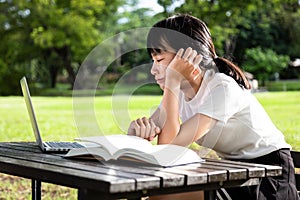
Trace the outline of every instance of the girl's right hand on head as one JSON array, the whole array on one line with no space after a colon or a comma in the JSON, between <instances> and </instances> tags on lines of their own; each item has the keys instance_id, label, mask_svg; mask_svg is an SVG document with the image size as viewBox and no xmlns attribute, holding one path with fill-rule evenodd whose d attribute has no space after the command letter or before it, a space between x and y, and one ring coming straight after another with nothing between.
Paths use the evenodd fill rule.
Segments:
<instances>
[{"instance_id":1,"label":"girl's right hand on head","mask_svg":"<svg viewBox=\"0 0 300 200\"><path fill-rule=\"evenodd\" d=\"M182 49L179 49L175 56L169 65L167 69L167 78L176 80L179 82L185 79L186 80L194 79L200 72L199 71L199 65L202 60L202 56L190 47L185 50L181 48Z\"/></svg>"},{"instance_id":2,"label":"girl's right hand on head","mask_svg":"<svg viewBox=\"0 0 300 200\"><path fill-rule=\"evenodd\" d=\"M142 117L144 118L139 118L131 122L129 127L128 130L128 135L132 135L140 137L148 140L151 141L161 132L161 129L155 124L151 118Z\"/></svg>"}]
</instances>

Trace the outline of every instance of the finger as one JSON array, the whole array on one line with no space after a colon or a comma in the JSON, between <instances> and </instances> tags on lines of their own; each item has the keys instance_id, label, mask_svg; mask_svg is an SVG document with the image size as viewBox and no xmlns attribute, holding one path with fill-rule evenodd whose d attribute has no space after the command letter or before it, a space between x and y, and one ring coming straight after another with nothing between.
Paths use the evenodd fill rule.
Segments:
<instances>
[{"instance_id":1,"label":"finger","mask_svg":"<svg viewBox=\"0 0 300 200\"><path fill-rule=\"evenodd\" d=\"M194 60L197 55L197 51L195 50L193 50L190 55L188 59L189 61L189 62L193 64L194 62Z\"/></svg>"},{"instance_id":2,"label":"finger","mask_svg":"<svg viewBox=\"0 0 300 200\"><path fill-rule=\"evenodd\" d=\"M156 134L155 130L157 126L156 125L152 119L150 119L151 129L150 136L148 137L153 137L153 139L156 135Z\"/></svg>"},{"instance_id":3,"label":"finger","mask_svg":"<svg viewBox=\"0 0 300 200\"><path fill-rule=\"evenodd\" d=\"M139 117L138 121L140 128L140 137L145 138L145 135L146 127L142 119L140 118Z\"/></svg>"},{"instance_id":4,"label":"finger","mask_svg":"<svg viewBox=\"0 0 300 200\"><path fill-rule=\"evenodd\" d=\"M161 130L158 126L155 128L155 131L156 135L160 134Z\"/></svg>"},{"instance_id":5,"label":"finger","mask_svg":"<svg viewBox=\"0 0 300 200\"><path fill-rule=\"evenodd\" d=\"M184 60L187 60L192 52L192 48L190 47L188 47L185 51L182 57Z\"/></svg>"},{"instance_id":6,"label":"finger","mask_svg":"<svg viewBox=\"0 0 300 200\"><path fill-rule=\"evenodd\" d=\"M184 50L183 48L180 48L177 53L176 56L180 58L182 57Z\"/></svg>"},{"instance_id":7,"label":"finger","mask_svg":"<svg viewBox=\"0 0 300 200\"><path fill-rule=\"evenodd\" d=\"M134 123L135 135L140 137L140 125L138 124L138 120L135 120Z\"/></svg>"},{"instance_id":8,"label":"finger","mask_svg":"<svg viewBox=\"0 0 300 200\"><path fill-rule=\"evenodd\" d=\"M154 124L152 119L149 120L150 124L150 129L148 138L152 137L155 133L155 124Z\"/></svg>"},{"instance_id":9,"label":"finger","mask_svg":"<svg viewBox=\"0 0 300 200\"><path fill-rule=\"evenodd\" d=\"M144 138L148 138L150 136L151 130L151 126L149 120L145 117L142 118L142 119L145 126L145 129Z\"/></svg>"},{"instance_id":10,"label":"finger","mask_svg":"<svg viewBox=\"0 0 300 200\"><path fill-rule=\"evenodd\" d=\"M129 129L128 127L127 135L135 135L135 130L134 125L135 127L135 121L132 121L130 124Z\"/></svg>"},{"instance_id":11,"label":"finger","mask_svg":"<svg viewBox=\"0 0 300 200\"><path fill-rule=\"evenodd\" d=\"M199 65L201 62L203 58L202 55L197 55L194 60L193 64L197 66L199 66Z\"/></svg>"},{"instance_id":12,"label":"finger","mask_svg":"<svg viewBox=\"0 0 300 200\"><path fill-rule=\"evenodd\" d=\"M151 136L147 139L150 141L154 140L155 137L153 136Z\"/></svg>"}]
</instances>

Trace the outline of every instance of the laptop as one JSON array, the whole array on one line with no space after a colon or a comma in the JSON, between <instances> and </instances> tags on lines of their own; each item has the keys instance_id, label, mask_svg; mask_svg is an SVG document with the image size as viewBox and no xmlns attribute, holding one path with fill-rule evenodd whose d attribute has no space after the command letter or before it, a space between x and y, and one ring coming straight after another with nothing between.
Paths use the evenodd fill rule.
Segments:
<instances>
[{"instance_id":1,"label":"laptop","mask_svg":"<svg viewBox=\"0 0 300 200\"><path fill-rule=\"evenodd\" d=\"M43 152L48 152L65 153L74 148L83 148L84 146L77 142L54 142L56 141L50 142L43 142L42 139L38 126L33 106L31 99L29 88L26 79L26 77L23 77L20 81L22 91L25 101L27 109L31 123L36 140L37 145L40 147Z\"/></svg>"}]
</instances>

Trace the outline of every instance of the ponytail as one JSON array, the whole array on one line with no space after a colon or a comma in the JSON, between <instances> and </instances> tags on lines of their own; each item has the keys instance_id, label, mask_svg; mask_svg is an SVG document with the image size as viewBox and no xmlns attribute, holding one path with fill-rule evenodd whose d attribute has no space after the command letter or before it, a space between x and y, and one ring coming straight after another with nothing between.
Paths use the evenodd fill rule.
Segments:
<instances>
[{"instance_id":1,"label":"ponytail","mask_svg":"<svg viewBox=\"0 0 300 200\"><path fill-rule=\"evenodd\" d=\"M225 74L231 77L242 87L246 89L251 89L251 87L246 77L240 68L228 60L224 58L220 57L217 57L213 59L219 71L220 72Z\"/></svg>"}]
</instances>

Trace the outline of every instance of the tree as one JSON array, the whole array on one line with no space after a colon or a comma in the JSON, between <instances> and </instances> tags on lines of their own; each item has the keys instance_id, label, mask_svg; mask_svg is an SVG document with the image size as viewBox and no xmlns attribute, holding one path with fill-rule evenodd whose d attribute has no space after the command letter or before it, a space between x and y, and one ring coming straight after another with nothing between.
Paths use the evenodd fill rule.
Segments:
<instances>
[{"instance_id":1,"label":"tree","mask_svg":"<svg viewBox=\"0 0 300 200\"><path fill-rule=\"evenodd\" d=\"M282 0L280 1L274 0L266 2L259 2L257 6L243 17L244 18L243 23L238 24L237 26L240 32L237 36L237 44L238 48L235 50L234 54L241 65L243 62L246 49L258 47L272 49L279 54L286 54L291 56L291 45L297 40L297 36L295 34L297 31L296 25L294 25L293 21L297 21L296 18L292 21L292 16L295 16L300 7L297 1L293 0L294 1Z\"/></svg>"},{"instance_id":2,"label":"tree","mask_svg":"<svg viewBox=\"0 0 300 200\"><path fill-rule=\"evenodd\" d=\"M117 81L122 75L130 70L135 67L150 62L151 60L147 52L145 40L141 39L141 35L138 30L134 31L131 31L129 35L124 32L139 28L151 27L159 18L158 16L153 16L150 8L137 8L136 5L138 0L131 0L126 2L122 7L122 12L116 13L117 21L117 26L114 26L112 30L116 33L121 33L118 38L121 41L117 41L114 43L115 47L115 54L118 55L123 52L129 49L134 49L133 46L138 46L142 48L131 51L126 53L120 56L119 59L116 55L116 60L107 68L106 73L106 78L111 80L106 80L107 82L112 83ZM131 83L136 83L138 76L134 74L135 70L132 70L130 74L131 79L130 80ZM149 78L149 73L145 76ZM135 43L139 43L138 45Z\"/></svg>"},{"instance_id":3,"label":"tree","mask_svg":"<svg viewBox=\"0 0 300 200\"><path fill-rule=\"evenodd\" d=\"M44 65L48 68L51 79L51 87L55 87L56 79L59 72L64 69L67 71L69 83L73 85L76 74L75 75L76 69L72 68L72 63L80 63L89 50L99 42L101 38L99 31L97 31L97 17L101 12L106 3L102 0L92 1L73 1L69 0L64 2L54 1L31 1L31 14L27 17L35 24L31 24L32 30L30 36L32 39L35 46L40 49L41 54L44 55L42 61ZM39 19L38 21L34 19Z\"/></svg>"},{"instance_id":4,"label":"tree","mask_svg":"<svg viewBox=\"0 0 300 200\"><path fill-rule=\"evenodd\" d=\"M287 11L283 14L282 19L282 31L284 35L287 39L287 42L285 47L283 51L286 51L288 48L288 53L292 59L299 58L300 56L300 10L299 8L295 11L297 12L289 12Z\"/></svg>"},{"instance_id":5,"label":"tree","mask_svg":"<svg viewBox=\"0 0 300 200\"><path fill-rule=\"evenodd\" d=\"M210 29L216 48L218 54L227 57L233 56L235 50L237 45L236 44L237 37L240 31L237 25L243 23L244 23L244 15L252 10L256 3L254 0L248 1L233 1L235 0L223 1L209 0L205 1L201 0L185 0L187 1L174 11L176 12L183 13L189 13L197 17L202 20L207 24Z\"/></svg>"},{"instance_id":6,"label":"tree","mask_svg":"<svg viewBox=\"0 0 300 200\"><path fill-rule=\"evenodd\" d=\"M286 68L289 61L289 57L286 55L279 55L274 51L270 49L263 49L260 47L256 47L258 48L248 49L246 51L246 60L244 64L245 70L250 72L254 74L255 77L261 82L263 86L265 85L265 81L270 80L270 79L275 73L279 73L282 69Z\"/></svg>"},{"instance_id":7,"label":"tree","mask_svg":"<svg viewBox=\"0 0 300 200\"><path fill-rule=\"evenodd\" d=\"M105 37L101 28L105 21L116 12L117 8L124 1L120 0L88 0L84 1L76 0L68 0L64 1L52 0L26 0L12 1L4 0L0 2L0 9L6 15L0 16L0 35L3 41L0 50L0 55L6 60L5 64L22 65L26 64L30 66L32 62L37 63L39 71L32 73L29 68L28 73L31 77L44 83L50 82L51 87L55 87L57 75L64 70L67 72L70 85L73 85L78 67L90 50Z\"/></svg>"}]
</instances>

